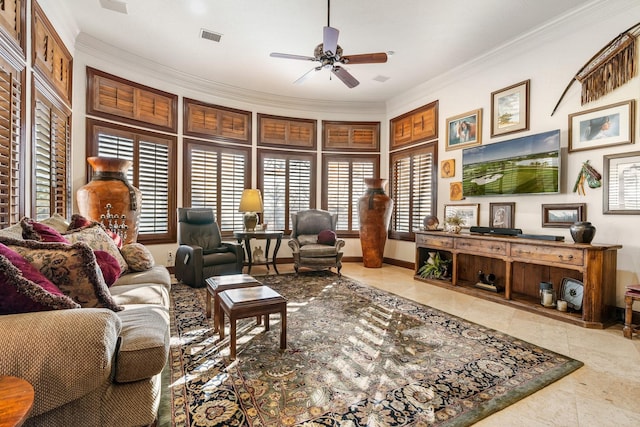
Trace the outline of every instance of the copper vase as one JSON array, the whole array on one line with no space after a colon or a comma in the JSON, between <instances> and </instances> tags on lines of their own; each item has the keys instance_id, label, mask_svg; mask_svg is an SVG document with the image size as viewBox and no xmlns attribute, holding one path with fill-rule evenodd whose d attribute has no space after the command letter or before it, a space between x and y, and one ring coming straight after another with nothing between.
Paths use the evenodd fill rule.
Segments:
<instances>
[{"instance_id":1,"label":"copper vase","mask_svg":"<svg viewBox=\"0 0 640 427\"><path fill-rule=\"evenodd\" d=\"M77 190L77 201L80 214L95 221L101 222L109 229L121 235L124 244L136 241L139 229L139 221L142 199L140 190L132 186L127 179L126 171L132 166L132 161L118 158L96 157L90 157L86 160L94 168L91 181Z\"/></svg>"},{"instance_id":2,"label":"copper vase","mask_svg":"<svg viewBox=\"0 0 640 427\"><path fill-rule=\"evenodd\" d=\"M387 234L393 208L393 201L385 192L383 188L387 181L386 179L372 178L368 178L364 181L368 188L365 193L358 201L360 230L360 238L362 250L364 266L370 268L378 268L382 266L383 261L384 249L387 238Z\"/></svg>"}]
</instances>

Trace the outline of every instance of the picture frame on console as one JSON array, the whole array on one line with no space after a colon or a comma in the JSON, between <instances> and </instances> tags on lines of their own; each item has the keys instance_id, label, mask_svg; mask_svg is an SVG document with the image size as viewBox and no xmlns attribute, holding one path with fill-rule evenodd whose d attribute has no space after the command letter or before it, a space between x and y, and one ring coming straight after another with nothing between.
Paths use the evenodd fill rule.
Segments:
<instances>
[{"instance_id":1,"label":"picture frame on console","mask_svg":"<svg viewBox=\"0 0 640 427\"><path fill-rule=\"evenodd\" d=\"M529 129L530 80L529 79L491 93L491 137L504 135Z\"/></svg>"},{"instance_id":2,"label":"picture frame on console","mask_svg":"<svg viewBox=\"0 0 640 427\"><path fill-rule=\"evenodd\" d=\"M568 132L569 140L568 151L573 152L627 144L632 144L634 140L634 120L635 100L630 100L569 115L569 123Z\"/></svg>"},{"instance_id":3,"label":"picture frame on console","mask_svg":"<svg viewBox=\"0 0 640 427\"><path fill-rule=\"evenodd\" d=\"M462 228L468 228L479 225L479 204L450 204L448 205L444 205L444 217L445 219L451 216L458 216L462 218L463 222L461 225Z\"/></svg>"},{"instance_id":4,"label":"picture frame on console","mask_svg":"<svg viewBox=\"0 0 640 427\"><path fill-rule=\"evenodd\" d=\"M603 190L603 214L640 214L640 191L638 185L638 181L640 173L640 151L635 152L623 153L603 156L603 175L605 184Z\"/></svg>"},{"instance_id":5,"label":"picture frame on console","mask_svg":"<svg viewBox=\"0 0 640 427\"><path fill-rule=\"evenodd\" d=\"M507 202L505 203L490 203L489 216L490 214L490 221L489 226L493 228L514 228L515 202Z\"/></svg>"},{"instance_id":6,"label":"picture frame on console","mask_svg":"<svg viewBox=\"0 0 640 427\"><path fill-rule=\"evenodd\" d=\"M460 148L473 146L481 144L482 136L482 109L475 110L446 119L446 145L445 147L447 151Z\"/></svg>"},{"instance_id":7,"label":"picture frame on console","mask_svg":"<svg viewBox=\"0 0 640 427\"><path fill-rule=\"evenodd\" d=\"M569 228L574 222L581 221L586 221L586 203L575 203L573 204L542 204L542 227Z\"/></svg>"}]
</instances>

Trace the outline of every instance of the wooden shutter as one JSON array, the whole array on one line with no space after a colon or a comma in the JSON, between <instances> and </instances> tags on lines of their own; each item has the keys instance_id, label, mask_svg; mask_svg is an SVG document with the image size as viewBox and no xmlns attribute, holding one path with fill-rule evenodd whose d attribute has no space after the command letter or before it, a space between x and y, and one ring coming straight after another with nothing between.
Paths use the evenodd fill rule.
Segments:
<instances>
[{"instance_id":1,"label":"wooden shutter","mask_svg":"<svg viewBox=\"0 0 640 427\"><path fill-rule=\"evenodd\" d=\"M18 223L21 217L23 208L20 187L21 143L22 89L20 73L0 61L0 228L4 228L10 225Z\"/></svg>"},{"instance_id":2,"label":"wooden shutter","mask_svg":"<svg viewBox=\"0 0 640 427\"><path fill-rule=\"evenodd\" d=\"M184 99L184 134L187 135L212 139L251 144L251 123L252 113L247 111L237 110L203 103L190 99Z\"/></svg>"},{"instance_id":3,"label":"wooden shutter","mask_svg":"<svg viewBox=\"0 0 640 427\"><path fill-rule=\"evenodd\" d=\"M24 59L25 39L24 34L26 10L26 0L2 0L0 3L0 28L7 38L16 48L21 57Z\"/></svg>"},{"instance_id":4,"label":"wooden shutter","mask_svg":"<svg viewBox=\"0 0 640 427\"><path fill-rule=\"evenodd\" d=\"M258 138L258 143L262 145L278 146L285 148L292 148L315 149L317 141L316 128L316 120L302 119L263 115L258 113L258 127L259 131Z\"/></svg>"},{"instance_id":5,"label":"wooden shutter","mask_svg":"<svg viewBox=\"0 0 640 427\"><path fill-rule=\"evenodd\" d=\"M390 148L393 149L420 142L429 141L438 137L438 100L431 103L404 114L391 120L390 123Z\"/></svg>"},{"instance_id":6,"label":"wooden shutter","mask_svg":"<svg viewBox=\"0 0 640 427\"><path fill-rule=\"evenodd\" d=\"M376 151L379 151L380 129L380 122L347 122L323 121L323 149L328 150Z\"/></svg>"}]
</instances>

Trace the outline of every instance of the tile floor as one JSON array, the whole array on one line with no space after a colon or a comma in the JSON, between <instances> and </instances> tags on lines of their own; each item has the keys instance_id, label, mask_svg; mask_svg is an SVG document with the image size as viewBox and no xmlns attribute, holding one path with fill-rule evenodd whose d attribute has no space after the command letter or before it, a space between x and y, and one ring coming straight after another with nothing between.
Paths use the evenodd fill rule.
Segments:
<instances>
[{"instance_id":1,"label":"tile floor","mask_svg":"<svg viewBox=\"0 0 640 427\"><path fill-rule=\"evenodd\" d=\"M498 426L640 426L640 337L630 340L623 337L621 323L604 330L587 329L470 296L414 280L412 270L388 265L378 268L364 268L360 263L344 263L342 274L354 279L500 331L582 361L585 365L579 370L476 424L481 427ZM293 271L291 265L277 265L280 273ZM253 267L252 274L265 274L261 267Z\"/></svg>"}]
</instances>

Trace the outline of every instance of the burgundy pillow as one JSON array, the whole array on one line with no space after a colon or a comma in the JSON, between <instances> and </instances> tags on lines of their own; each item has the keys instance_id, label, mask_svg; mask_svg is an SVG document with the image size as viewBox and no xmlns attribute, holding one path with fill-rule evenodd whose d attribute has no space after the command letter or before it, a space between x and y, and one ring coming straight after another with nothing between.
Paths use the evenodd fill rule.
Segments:
<instances>
[{"instance_id":1,"label":"burgundy pillow","mask_svg":"<svg viewBox=\"0 0 640 427\"><path fill-rule=\"evenodd\" d=\"M22 237L27 240L34 240L48 242L52 242L69 243L67 239L56 230L49 226L32 220L32 219L26 217L21 220L20 224L22 228Z\"/></svg>"},{"instance_id":2,"label":"burgundy pillow","mask_svg":"<svg viewBox=\"0 0 640 427\"><path fill-rule=\"evenodd\" d=\"M122 238L116 233L108 229L101 223L97 221L93 221L77 213L72 215L69 226L67 231L70 231L92 226L92 225L99 224L111 238L115 242L118 249L122 249L123 243Z\"/></svg>"},{"instance_id":3,"label":"burgundy pillow","mask_svg":"<svg viewBox=\"0 0 640 427\"><path fill-rule=\"evenodd\" d=\"M318 244L332 245L335 244L336 238L337 237L335 232L327 229L322 231L318 234L317 241Z\"/></svg>"},{"instance_id":4,"label":"burgundy pillow","mask_svg":"<svg viewBox=\"0 0 640 427\"><path fill-rule=\"evenodd\" d=\"M121 269L117 259L107 252L99 250L95 250L94 254L96 258L96 261L102 273L106 284L109 288L120 277Z\"/></svg>"},{"instance_id":5,"label":"burgundy pillow","mask_svg":"<svg viewBox=\"0 0 640 427\"><path fill-rule=\"evenodd\" d=\"M19 254L0 243L0 314L11 314L62 309L80 308L80 306L61 292L59 288L48 279Z\"/></svg>"}]
</instances>

